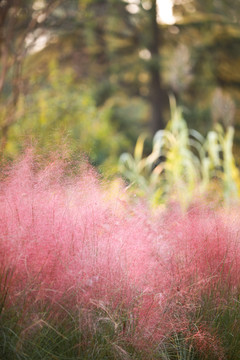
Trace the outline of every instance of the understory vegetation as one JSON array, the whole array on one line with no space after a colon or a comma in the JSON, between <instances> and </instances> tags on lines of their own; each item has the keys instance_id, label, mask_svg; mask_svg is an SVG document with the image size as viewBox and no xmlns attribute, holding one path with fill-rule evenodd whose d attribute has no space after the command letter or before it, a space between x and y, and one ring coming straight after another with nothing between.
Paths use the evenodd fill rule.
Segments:
<instances>
[{"instance_id":1,"label":"understory vegetation","mask_svg":"<svg viewBox=\"0 0 240 360\"><path fill-rule=\"evenodd\" d=\"M133 201L123 185L108 183L101 179L94 169L83 161L77 170L73 171L66 161L56 157L44 165L29 150L20 160L1 170L0 209L1 216L0 225L0 358L5 360L26 359L148 359L215 360L240 358L240 337L239 333L240 317L240 247L239 238L240 224L238 218L239 206L235 204L228 209L206 201L189 204L184 212L177 202L152 210L148 203L138 198Z\"/></svg>"}]
</instances>

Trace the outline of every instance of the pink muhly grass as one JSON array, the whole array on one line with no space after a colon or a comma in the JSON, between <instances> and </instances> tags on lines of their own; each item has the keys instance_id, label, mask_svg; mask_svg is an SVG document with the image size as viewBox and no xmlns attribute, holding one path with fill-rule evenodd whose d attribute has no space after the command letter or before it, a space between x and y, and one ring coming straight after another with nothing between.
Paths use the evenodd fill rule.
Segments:
<instances>
[{"instance_id":1,"label":"pink muhly grass","mask_svg":"<svg viewBox=\"0 0 240 360\"><path fill-rule=\"evenodd\" d=\"M239 282L240 269L239 246L238 231L239 233L239 224L234 223L233 219L228 216L227 223L220 210L217 212L205 208L189 212L182 221L180 217L178 221L171 225L174 236L174 245L177 255L174 259L174 265L179 273L179 281L188 286L193 282L192 285L196 284L198 288L205 287L209 284L217 284L226 280L228 285L232 287L236 286Z\"/></svg>"},{"instance_id":2,"label":"pink muhly grass","mask_svg":"<svg viewBox=\"0 0 240 360\"><path fill-rule=\"evenodd\" d=\"M126 311L130 320L121 333L136 342L140 339L142 344L158 341L174 330L182 331L188 324L187 314L194 311L201 298L202 293L214 290L219 300L225 295L221 293L221 287L225 286L226 291L234 291L239 284L240 274L239 242L238 237L240 226L238 222L232 223L231 217L218 211L195 208L184 215L177 210L162 212L154 217L144 204L131 205L118 199L109 199L95 171L86 165L79 176L65 176L66 164L62 161L56 160L38 171L32 155L28 153L19 163L15 164L1 180L0 201L0 262L2 269L9 269L14 272L9 285L9 302L14 304L23 294L31 301L35 301L47 299L54 302L69 296L73 307L80 306L86 308L104 309L108 313L113 312L121 317Z\"/></svg>"},{"instance_id":3,"label":"pink muhly grass","mask_svg":"<svg viewBox=\"0 0 240 360\"><path fill-rule=\"evenodd\" d=\"M193 344L198 351L201 356L202 359L209 359L209 355L211 354L212 359L223 360L225 359L224 353L224 349L222 347L218 338L210 333L208 330L202 327L197 329L196 330L192 335L191 333L190 337L192 341Z\"/></svg>"}]
</instances>

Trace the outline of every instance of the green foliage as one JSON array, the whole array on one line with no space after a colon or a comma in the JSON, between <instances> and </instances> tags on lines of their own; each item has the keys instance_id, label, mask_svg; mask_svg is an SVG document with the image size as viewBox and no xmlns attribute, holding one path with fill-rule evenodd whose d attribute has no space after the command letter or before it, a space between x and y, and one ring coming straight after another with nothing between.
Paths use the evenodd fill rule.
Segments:
<instances>
[{"instance_id":1,"label":"green foliage","mask_svg":"<svg viewBox=\"0 0 240 360\"><path fill-rule=\"evenodd\" d=\"M154 135L153 142L152 151L148 156L144 156L144 146L145 136L141 135L136 144L134 154L124 153L120 156L119 167L120 171L124 176L138 191L140 195L146 195L154 205L175 197L184 204L188 204L197 193L202 195L214 190L215 195L220 191L220 197L227 201L236 198L239 193L239 172L236 166L232 151L234 132L233 127L229 127L225 133L221 125L217 124L215 129L209 132L205 139L200 133L195 130L188 129L187 125L182 115L182 110L176 106L175 100L171 97L171 106L172 114L171 119L164 130L160 130Z\"/></svg>"},{"instance_id":2,"label":"green foliage","mask_svg":"<svg viewBox=\"0 0 240 360\"><path fill-rule=\"evenodd\" d=\"M109 359L116 360L134 359L139 360L218 360L222 359L234 360L239 358L240 341L239 332L239 293L229 293L228 289L224 289L224 284L219 284L219 289L213 289L212 293L203 293L201 299L188 310L189 326L181 332L175 331L165 335L160 343L152 343L145 349L132 344L131 340L134 336L135 326L130 308L124 313L118 308L113 309L100 302L94 304L91 310L82 308L70 309L71 297L57 303L35 299L31 304L24 301L24 293L19 294L18 302L13 306L6 303L0 318L0 358L8 360L41 360L45 359L72 360L78 359L95 360ZM216 298L216 291L220 291L222 296L225 300L218 304Z\"/></svg>"},{"instance_id":3,"label":"green foliage","mask_svg":"<svg viewBox=\"0 0 240 360\"><path fill-rule=\"evenodd\" d=\"M127 141L123 134L117 131L111 121L111 108L107 106L97 108L94 102L90 89L75 83L71 71L60 71L55 63L51 63L48 78L48 83L44 84L35 83L36 78L34 73L31 80L36 90L26 96L21 96L18 108L19 118L9 131L8 141L6 146L5 155L11 158L16 156L26 145L35 144L40 151L47 154L48 152L57 151L63 147L69 148L72 156L78 156L83 153L87 154L93 164L98 166L104 164L110 168L114 172L115 166L117 159L123 148L127 146Z\"/></svg>"},{"instance_id":4,"label":"green foliage","mask_svg":"<svg viewBox=\"0 0 240 360\"><path fill-rule=\"evenodd\" d=\"M240 341L240 335L238 330L239 326L240 319L240 315L239 288L234 295L225 287L224 289L224 284L220 284L218 289L216 289L208 294L205 294L202 298L202 303L197 312L195 313L193 318L195 322L203 322L211 324L213 330L220 340L225 350L226 355L224 358L231 360L238 359L240 356L240 349L239 345ZM216 294L217 292L224 295L225 300L216 305Z\"/></svg>"},{"instance_id":5,"label":"green foliage","mask_svg":"<svg viewBox=\"0 0 240 360\"><path fill-rule=\"evenodd\" d=\"M162 341L158 350L161 355L161 359L168 360L180 359L183 360L198 360L202 359L207 360L234 360L240 358L240 342L239 327L240 315L239 288L234 291L230 290L226 283L220 281L215 287L203 292L198 301L192 308L193 310L188 312L189 325L183 332L173 332ZM221 301L217 298L216 293L221 297Z\"/></svg>"},{"instance_id":6,"label":"green foliage","mask_svg":"<svg viewBox=\"0 0 240 360\"><path fill-rule=\"evenodd\" d=\"M81 308L76 309L76 311L70 310L71 299L66 299L62 302L54 303L48 300L44 301L35 300L30 304L24 302L24 294L22 293L19 298L20 303L15 306L6 306L0 318L0 358L7 360L42 360L46 359L71 360L79 359L94 360L111 359L115 360L138 359L146 359L145 354L142 357L141 351L133 346L125 338L123 333L124 319L117 315L116 311L111 313L110 309L104 309L96 304L95 308L91 311Z\"/></svg>"},{"instance_id":7,"label":"green foliage","mask_svg":"<svg viewBox=\"0 0 240 360\"><path fill-rule=\"evenodd\" d=\"M170 335L165 342L163 342L159 348L159 350L162 360L172 360L176 359L185 360L198 360L198 358L196 354L191 339L186 339L186 337L182 334L177 332Z\"/></svg>"}]
</instances>

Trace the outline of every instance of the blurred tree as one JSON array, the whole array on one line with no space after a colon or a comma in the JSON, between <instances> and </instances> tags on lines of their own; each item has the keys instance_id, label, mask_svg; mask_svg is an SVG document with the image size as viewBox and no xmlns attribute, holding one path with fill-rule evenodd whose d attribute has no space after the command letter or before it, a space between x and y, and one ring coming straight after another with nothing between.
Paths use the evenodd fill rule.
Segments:
<instances>
[{"instance_id":1,"label":"blurred tree","mask_svg":"<svg viewBox=\"0 0 240 360\"><path fill-rule=\"evenodd\" d=\"M132 53L132 57L128 60L130 63L127 71L131 73L135 73L137 81L135 84L138 94L149 101L151 108L150 122L152 132L154 133L159 129L164 128L166 121L166 116L165 111L168 106L168 99L166 90L163 85L162 78L162 74L160 58L162 49L164 45L163 29L158 22L157 5L157 0L152 0L147 2L143 0L135 3L136 9L128 7L122 1L122 18L124 19L124 23L129 33L128 38L133 41L128 45L128 49L131 49L128 54ZM118 54L121 54L121 49L118 49ZM118 28L124 29L123 25ZM116 31L112 33L116 36ZM117 35L121 37L121 32ZM118 15L120 12L118 9Z\"/></svg>"},{"instance_id":2,"label":"blurred tree","mask_svg":"<svg viewBox=\"0 0 240 360\"><path fill-rule=\"evenodd\" d=\"M0 0L0 50L1 64L0 68L1 72L0 79L0 107L1 111L0 122L0 150L3 151L6 145L8 132L11 125L17 121L17 116L16 109L20 94L23 90L24 86L22 75L22 70L23 62L28 52L28 45L31 45L33 38L37 36L39 38L42 34L41 28L46 19L50 16L55 8L60 4L61 0L38 1L30 0Z\"/></svg>"},{"instance_id":3,"label":"blurred tree","mask_svg":"<svg viewBox=\"0 0 240 360\"><path fill-rule=\"evenodd\" d=\"M217 119L225 125L240 123L240 85L238 71L238 66L240 59L240 3L227 0L210 1L204 0L201 1L197 0L188 1L180 0L175 0L174 13L177 20L174 28L175 33L171 40L181 44L182 50L182 56L179 56L180 62L184 60L189 70L186 74L185 79L189 78L189 83L185 82L187 86L183 90L180 85L175 89L178 98L181 103L191 109L192 116L195 123L197 118L199 122L197 126L206 131L211 125L209 119L214 112L223 114ZM176 83L180 84L180 75L181 71L177 71L173 79L168 78ZM218 101L218 112L216 109L216 95L221 93L226 95L221 96L221 101ZM174 71L171 68L169 72L173 75ZM213 120L216 120L216 115L213 115Z\"/></svg>"},{"instance_id":4,"label":"blurred tree","mask_svg":"<svg viewBox=\"0 0 240 360\"><path fill-rule=\"evenodd\" d=\"M94 67L90 70L91 75L96 77L101 83L96 90L96 95L97 103L101 104L116 91L122 90L130 96L139 96L148 100L151 106L150 124L153 132L165 126L164 117L164 111L168 104L168 99L166 91L163 86L160 65L160 57L159 53L163 45L163 37L161 28L157 20L157 5L156 0L151 0L146 8L146 1L138 1L136 6L137 11L132 12L127 1L111 0L105 0L100 2L96 0L89 0L87 5L79 5L82 11L84 6L83 17L83 21L85 25L85 46L87 47L90 58Z\"/></svg>"},{"instance_id":5,"label":"blurred tree","mask_svg":"<svg viewBox=\"0 0 240 360\"><path fill-rule=\"evenodd\" d=\"M164 116L164 112L166 97L166 93L163 87L162 80L162 75L160 72L159 50L163 47L163 39L162 30L158 23L157 18L157 4L156 0L151 0L151 6L149 10L150 22L150 27L149 42L150 43L146 44L151 56L152 60L149 67L150 83L150 98L152 109L152 129L154 134L158 129L162 129L165 127Z\"/></svg>"}]
</instances>

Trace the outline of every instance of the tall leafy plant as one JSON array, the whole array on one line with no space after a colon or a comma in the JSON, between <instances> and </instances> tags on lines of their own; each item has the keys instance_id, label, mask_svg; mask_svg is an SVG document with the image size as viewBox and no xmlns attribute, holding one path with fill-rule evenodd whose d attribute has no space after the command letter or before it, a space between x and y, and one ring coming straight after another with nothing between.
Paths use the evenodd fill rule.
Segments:
<instances>
[{"instance_id":1,"label":"tall leafy plant","mask_svg":"<svg viewBox=\"0 0 240 360\"><path fill-rule=\"evenodd\" d=\"M205 139L200 133L193 129L189 129L182 113L182 109L178 107L173 97L170 98L171 108L171 118L164 130L160 130L155 134L152 144L152 152L148 155L144 157L144 146L145 136L141 134L135 146L134 155L127 153L122 154L119 161L119 170L132 185L139 194L146 195L154 203L164 202L166 199L175 198L186 204L190 201L196 193L203 195L213 190L221 194L221 198L227 201L238 196L240 183L239 180L239 172L236 166L232 150L233 145L234 129L230 126L225 132L221 125L217 124L215 129L209 132Z\"/></svg>"}]
</instances>

